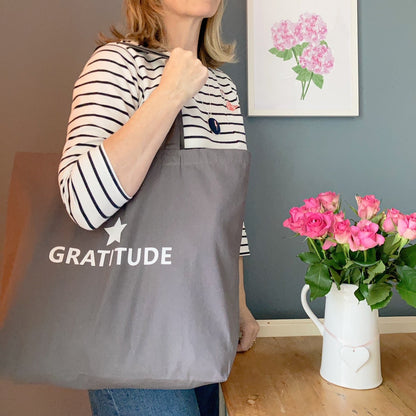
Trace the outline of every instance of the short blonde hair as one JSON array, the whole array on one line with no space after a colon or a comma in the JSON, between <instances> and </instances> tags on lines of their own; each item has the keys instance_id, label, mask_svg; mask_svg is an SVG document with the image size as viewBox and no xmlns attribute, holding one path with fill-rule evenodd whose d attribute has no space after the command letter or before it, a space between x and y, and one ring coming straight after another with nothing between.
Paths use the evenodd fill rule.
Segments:
<instances>
[{"instance_id":1,"label":"short blonde hair","mask_svg":"<svg viewBox=\"0 0 416 416\"><path fill-rule=\"evenodd\" d=\"M162 18L163 12L163 8L159 0L124 0L126 32L125 35L112 26L110 28L113 37L107 37L100 32L98 44L102 45L113 41L130 40L138 42L141 45L156 49L166 49L164 31ZM224 43L221 34L221 23L224 11L224 0L221 0L217 11L212 17L203 19L200 33L198 49L198 57L204 65L210 68L219 68L223 63L235 62L235 42L231 43Z\"/></svg>"}]
</instances>

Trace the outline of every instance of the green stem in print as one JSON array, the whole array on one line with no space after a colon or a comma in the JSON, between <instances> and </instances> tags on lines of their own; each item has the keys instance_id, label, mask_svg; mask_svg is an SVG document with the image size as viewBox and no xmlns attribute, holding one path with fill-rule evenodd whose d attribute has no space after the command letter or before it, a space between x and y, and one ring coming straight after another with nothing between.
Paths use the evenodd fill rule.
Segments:
<instances>
[{"instance_id":1,"label":"green stem in print","mask_svg":"<svg viewBox=\"0 0 416 416\"><path fill-rule=\"evenodd\" d=\"M298 66L299 64L299 60L294 47L293 49L292 47L292 51L294 56L297 63Z\"/></svg>"},{"instance_id":2,"label":"green stem in print","mask_svg":"<svg viewBox=\"0 0 416 416\"><path fill-rule=\"evenodd\" d=\"M306 96L308 91L313 77L313 73L311 73L310 77L305 93L304 92L303 97L302 99L304 100Z\"/></svg>"}]
</instances>

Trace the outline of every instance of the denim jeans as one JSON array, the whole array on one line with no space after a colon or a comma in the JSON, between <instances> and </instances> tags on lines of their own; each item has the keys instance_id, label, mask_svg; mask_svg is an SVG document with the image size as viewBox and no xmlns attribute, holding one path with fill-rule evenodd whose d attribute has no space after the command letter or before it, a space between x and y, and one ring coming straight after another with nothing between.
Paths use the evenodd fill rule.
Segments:
<instances>
[{"instance_id":1,"label":"denim jeans","mask_svg":"<svg viewBox=\"0 0 416 416\"><path fill-rule=\"evenodd\" d=\"M89 390L88 392L93 416L218 416L219 412L219 405L218 401L219 387L218 383L187 390L157 390L135 389L111 389Z\"/></svg>"}]
</instances>

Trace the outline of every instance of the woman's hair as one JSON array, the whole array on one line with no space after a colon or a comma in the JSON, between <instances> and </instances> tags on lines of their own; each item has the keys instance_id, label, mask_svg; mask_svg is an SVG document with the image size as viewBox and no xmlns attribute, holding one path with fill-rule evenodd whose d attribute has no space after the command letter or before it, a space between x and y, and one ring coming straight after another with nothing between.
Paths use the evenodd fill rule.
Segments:
<instances>
[{"instance_id":1,"label":"woman's hair","mask_svg":"<svg viewBox=\"0 0 416 416\"><path fill-rule=\"evenodd\" d=\"M109 42L125 40L129 40L136 41L140 45L155 49L166 49L165 39L162 16L163 14L163 8L160 0L124 0L124 5L126 21L126 29L127 33L123 34L112 25L110 28L113 37L107 37L101 33L99 35L98 44L103 45ZM217 11L213 17L203 19L200 34L198 48L198 57L205 66L212 68L217 68L225 63L231 62L235 62L235 43L228 44L223 42L221 35L221 23L224 10L224 0L221 0Z\"/></svg>"}]
</instances>

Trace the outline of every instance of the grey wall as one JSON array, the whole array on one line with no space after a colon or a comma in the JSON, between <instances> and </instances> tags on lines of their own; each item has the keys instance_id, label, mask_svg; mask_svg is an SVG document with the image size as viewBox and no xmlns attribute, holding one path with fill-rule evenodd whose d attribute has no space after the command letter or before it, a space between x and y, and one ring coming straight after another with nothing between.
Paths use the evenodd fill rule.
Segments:
<instances>
[{"instance_id":1,"label":"grey wall","mask_svg":"<svg viewBox=\"0 0 416 416\"><path fill-rule=\"evenodd\" d=\"M252 153L252 167L246 221L252 254L245 262L246 286L248 302L257 319L305 317L299 302L305 267L295 256L305 248L300 238L295 238L281 225L291 206L301 204L303 199L328 190L342 194L345 203L354 204L354 195L372 193L381 198L385 208L394 207L408 213L416 211L416 196L414 183L416 146L414 130L415 106L414 70L416 63L414 51L416 2L412 0L361 0L359 7L360 113L359 118L246 118L246 127L249 147ZM0 217L0 237L4 236L7 193L14 152L19 151L60 151L64 141L73 83L93 49L97 31L106 31L109 24L119 22L121 1L77 0L70 1L44 0L23 3L10 0L0 0L0 31L3 38L0 69L1 90ZM237 39L239 64L224 67L238 85L243 112L247 109L246 24L246 9L244 0L229 0L224 23L224 35L229 40ZM416 315L395 295L392 305L383 311L383 315ZM322 310L322 302L315 300L316 310Z\"/></svg>"}]
</instances>

